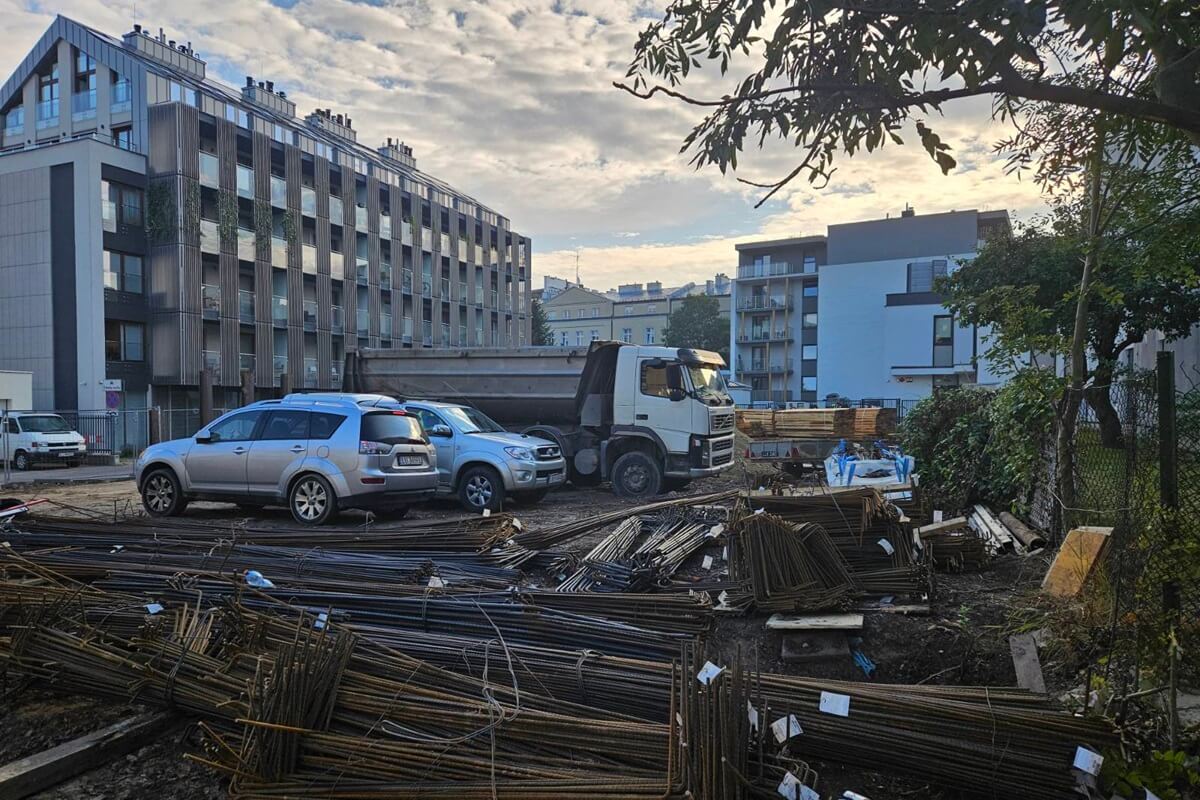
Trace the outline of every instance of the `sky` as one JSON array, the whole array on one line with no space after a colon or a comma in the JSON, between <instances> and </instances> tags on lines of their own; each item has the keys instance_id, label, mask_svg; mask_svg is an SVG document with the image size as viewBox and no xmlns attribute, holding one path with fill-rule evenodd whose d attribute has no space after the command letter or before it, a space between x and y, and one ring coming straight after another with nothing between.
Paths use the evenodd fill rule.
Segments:
<instances>
[{"instance_id":1,"label":"sky","mask_svg":"<svg viewBox=\"0 0 1200 800\"><path fill-rule=\"evenodd\" d=\"M1004 129L990 120L987 99L974 99L948 108L936 128L960 164L944 177L908 131L905 146L890 146L870 156L840 157L831 183L819 191L799 181L756 210L762 192L710 167L697 172L679 147L700 117L699 110L666 99L638 100L611 85L625 76L637 35L666 3L660 0L208 0L201 2L61 0L0 0L6 46L0 53L0 73L7 77L58 13L118 36L137 22L192 45L208 63L209 75L239 87L248 73L286 91L302 116L321 106L352 116L360 141L374 146L393 136L412 146L419 167L509 218L513 229L532 238L535 287L545 274L574 278L576 257L584 284L604 291L621 283L659 280L670 286L735 271L737 242L824 233L828 224L895 215L909 203L919 214L975 208L1006 209L1022 220L1043 208L1033 182L1008 175L990 149ZM780 144L739 158L739 176L760 181L780 178L796 164L796 151ZM710 68L694 73L686 88L694 94L719 96L736 83Z\"/></svg>"}]
</instances>

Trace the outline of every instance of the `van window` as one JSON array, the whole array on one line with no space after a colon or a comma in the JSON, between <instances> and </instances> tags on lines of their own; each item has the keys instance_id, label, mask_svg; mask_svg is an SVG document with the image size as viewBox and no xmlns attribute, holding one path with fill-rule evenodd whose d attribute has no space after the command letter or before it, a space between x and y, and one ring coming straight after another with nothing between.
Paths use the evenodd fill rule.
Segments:
<instances>
[{"instance_id":1,"label":"van window","mask_svg":"<svg viewBox=\"0 0 1200 800\"><path fill-rule=\"evenodd\" d=\"M382 411L365 414L362 418L360 440L390 444L423 444L428 442L418 418L399 412Z\"/></svg>"},{"instance_id":2,"label":"van window","mask_svg":"<svg viewBox=\"0 0 1200 800\"><path fill-rule=\"evenodd\" d=\"M28 415L20 418L20 426L25 432L42 433L51 433L69 432L73 430L62 417L55 415Z\"/></svg>"},{"instance_id":3,"label":"van window","mask_svg":"<svg viewBox=\"0 0 1200 800\"><path fill-rule=\"evenodd\" d=\"M328 440L338 429L345 420L346 416L328 413L309 413L310 421L309 439Z\"/></svg>"}]
</instances>

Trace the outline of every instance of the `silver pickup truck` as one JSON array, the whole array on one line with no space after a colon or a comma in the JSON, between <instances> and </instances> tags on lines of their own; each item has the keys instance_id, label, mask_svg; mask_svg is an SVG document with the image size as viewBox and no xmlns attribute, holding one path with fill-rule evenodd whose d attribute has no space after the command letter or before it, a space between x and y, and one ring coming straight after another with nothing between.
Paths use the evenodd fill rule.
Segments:
<instances>
[{"instance_id":1,"label":"silver pickup truck","mask_svg":"<svg viewBox=\"0 0 1200 800\"><path fill-rule=\"evenodd\" d=\"M469 511L500 510L507 496L520 504L536 504L552 489L562 485L566 478L566 465L558 443L527 435L509 432L474 407L451 403L419 400L403 400L403 407L407 413L418 417L437 452L438 490L442 495L456 494L461 505Z\"/></svg>"}]
</instances>

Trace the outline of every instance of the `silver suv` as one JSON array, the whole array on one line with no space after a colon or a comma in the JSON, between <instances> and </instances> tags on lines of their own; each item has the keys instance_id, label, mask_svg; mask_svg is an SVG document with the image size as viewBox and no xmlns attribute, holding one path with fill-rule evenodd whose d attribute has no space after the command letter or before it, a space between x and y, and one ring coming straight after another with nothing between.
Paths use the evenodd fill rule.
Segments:
<instances>
[{"instance_id":1,"label":"silver suv","mask_svg":"<svg viewBox=\"0 0 1200 800\"><path fill-rule=\"evenodd\" d=\"M341 508L371 509L402 517L410 505L432 498L437 487L436 453L416 416L408 414L390 398L371 395L290 395L281 400L260 401L219 417L192 437L149 446L136 461L134 473L145 508L153 516L179 515L193 499L233 502L250 508L286 504L295 519L304 525L329 522Z\"/></svg>"}]
</instances>

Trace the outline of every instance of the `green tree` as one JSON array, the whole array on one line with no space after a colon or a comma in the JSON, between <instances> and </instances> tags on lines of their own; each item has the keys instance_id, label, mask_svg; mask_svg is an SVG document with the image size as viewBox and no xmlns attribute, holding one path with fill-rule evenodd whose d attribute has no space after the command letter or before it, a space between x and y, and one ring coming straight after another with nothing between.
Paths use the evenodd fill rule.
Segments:
<instances>
[{"instance_id":1,"label":"green tree","mask_svg":"<svg viewBox=\"0 0 1200 800\"><path fill-rule=\"evenodd\" d=\"M553 334L544 308L539 300L534 299L531 304L531 326L532 330L531 337L533 345L538 346L553 345Z\"/></svg>"},{"instance_id":2,"label":"green tree","mask_svg":"<svg viewBox=\"0 0 1200 800\"><path fill-rule=\"evenodd\" d=\"M727 360L730 330L729 321L721 317L718 298L705 295L692 295L685 298L671 314L668 320L668 325L663 334L665 344L670 347L687 347L715 351L721 353Z\"/></svg>"}]
</instances>

